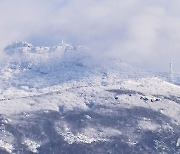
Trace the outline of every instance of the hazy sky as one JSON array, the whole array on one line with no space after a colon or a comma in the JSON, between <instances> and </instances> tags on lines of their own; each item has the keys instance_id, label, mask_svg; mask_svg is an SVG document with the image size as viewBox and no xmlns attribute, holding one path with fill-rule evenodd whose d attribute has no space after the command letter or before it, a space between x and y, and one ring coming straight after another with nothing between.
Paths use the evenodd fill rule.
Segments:
<instances>
[{"instance_id":1,"label":"hazy sky","mask_svg":"<svg viewBox=\"0 0 180 154\"><path fill-rule=\"evenodd\" d=\"M21 40L29 42L35 45L55 45L61 41L61 37L63 36L67 42L77 44L89 46L93 55L100 57L105 55L109 57L117 57L133 65L156 71L168 71L170 58L172 56L174 63L174 70L180 73L180 8L179 10L180 0L101 0L0 0L0 48L1 54L4 47L11 42Z\"/></svg>"}]
</instances>

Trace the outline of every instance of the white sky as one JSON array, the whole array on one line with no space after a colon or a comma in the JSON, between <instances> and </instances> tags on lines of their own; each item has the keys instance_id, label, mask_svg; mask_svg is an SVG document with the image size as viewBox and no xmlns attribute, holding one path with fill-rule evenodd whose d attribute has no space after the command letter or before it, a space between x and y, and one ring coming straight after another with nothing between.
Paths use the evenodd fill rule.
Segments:
<instances>
[{"instance_id":1,"label":"white sky","mask_svg":"<svg viewBox=\"0 0 180 154\"><path fill-rule=\"evenodd\" d=\"M29 42L35 45L55 45L61 41L62 35L68 42L77 44L86 45L91 49L90 51L96 56L100 57L105 55L109 57L118 57L130 64L151 70L158 71L168 71L170 58L172 56L174 63L174 70L180 73L180 4L180 0L97 0L0 0L0 42L1 60L3 48L11 42L21 40Z\"/></svg>"}]
</instances>

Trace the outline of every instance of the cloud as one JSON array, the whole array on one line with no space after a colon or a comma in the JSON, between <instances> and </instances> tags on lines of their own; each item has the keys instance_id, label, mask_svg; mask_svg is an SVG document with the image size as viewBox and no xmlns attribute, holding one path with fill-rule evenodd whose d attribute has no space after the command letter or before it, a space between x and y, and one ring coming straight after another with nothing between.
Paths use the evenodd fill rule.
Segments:
<instances>
[{"instance_id":1,"label":"cloud","mask_svg":"<svg viewBox=\"0 0 180 154\"><path fill-rule=\"evenodd\" d=\"M18 40L23 40L28 41L36 45L54 45L60 42L62 36L64 36L67 41L77 44L81 44L89 46L91 49L92 54L100 57L104 55L114 57L118 57L125 61L137 66L156 71L168 71L168 67L170 58L172 55L175 65L175 70L180 72L180 63L179 59L180 55L180 48L179 44L180 38L180 9L177 7L180 2L177 0L172 1L164 0L115 0L111 1L107 0L87 0L83 1L77 0L18 0L14 1L10 0L0 0L0 35L0 49L2 50L8 43Z\"/></svg>"}]
</instances>

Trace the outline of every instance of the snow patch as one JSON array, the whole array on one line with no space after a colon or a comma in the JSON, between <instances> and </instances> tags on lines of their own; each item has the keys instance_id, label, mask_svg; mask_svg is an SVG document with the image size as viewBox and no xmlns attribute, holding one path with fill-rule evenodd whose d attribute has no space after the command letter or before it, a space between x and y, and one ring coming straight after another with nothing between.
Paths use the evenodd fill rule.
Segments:
<instances>
[{"instance_id":1,"label":"snow patch","mask_svg":"<svg viewBox=\"0 0 180 154\"><path fill-rule=\"evenodd\" d=\"M33 141L29 139L26 139L21 143L24 144L27 146L28 150L32 151L34 153L38 153L37 147L38 149L41 145L35 141Z\"/></svg>"},{"instance_id":2,"label":"snow patch","mask_svg":"<svg viewBox=\"0 0 180 154\"><path fill-rule=\"evenodd\" d=\"M99 126L95 126L89 127L91 126L81 129L81 131L76 133L72 130L71 129L66 122L63 123L56 123L55 125L55 129L58 133L58 134L63 136L65 141L69 143L69 144L73 144L75 142L80 143L78 142L87 143L97 142L99 141L103 142L108 141L110 137L117 136L121 135L122 133L120 131L113 128L108 127L104 128L102 128ZM94 127L96 128L93 128Z\"/></svg>"},{"instance_id":3,"label":"snow patch","mask_svg":"<svg viewBox=\"0 0 180 154\"><path fill-rule=\"evenodd\" d=\"M152 122L153 121L139 121L139 127L143 129L148 130L154 131L160 128L161 126L157 124Z\"/></svg>"},{"instance_id":4,"label":"snow patch","mask_svg":"<svg viewBox=\"0 0 180 154\"><path fill-rule=\"evenodd\" d=\"M5 150L10 153L12 153L14 149L13 145L8 143L9 142L6 142L0 139L0 148Z\"/></svg>"}]
</instances>

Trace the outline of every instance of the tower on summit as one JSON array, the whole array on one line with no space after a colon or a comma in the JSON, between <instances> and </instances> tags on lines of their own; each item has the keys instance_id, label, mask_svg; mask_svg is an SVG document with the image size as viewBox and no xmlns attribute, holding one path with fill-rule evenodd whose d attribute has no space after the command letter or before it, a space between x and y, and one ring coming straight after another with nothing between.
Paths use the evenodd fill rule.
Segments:
<instances>
[{"instance_id":1,"label":"tower on summit","mask_svg":"<svg viewBox=\"0 0 180 154\"><path fill-rule=\"evenodd\" d=\"M62 36L61 45L64 45L64 40Z\"/></svg>"},{"instance_id":2,"label":"tower on summit","mask_svg":"<svg viewBox=\"0 0 180 154\"><path fill-rule=\"evenodd\" d=\"M173 66L172 57L171 60L170 64L169 77L169 82L173 83Z\"/></svg>"}]
</instances>

